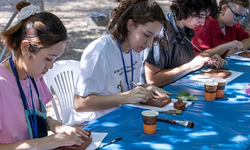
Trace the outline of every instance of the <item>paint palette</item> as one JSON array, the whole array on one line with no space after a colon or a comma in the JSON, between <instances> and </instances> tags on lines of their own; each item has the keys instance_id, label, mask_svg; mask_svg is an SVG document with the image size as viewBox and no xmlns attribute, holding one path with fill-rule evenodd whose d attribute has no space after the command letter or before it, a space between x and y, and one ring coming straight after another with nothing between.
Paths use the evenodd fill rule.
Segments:
<instances>
[{"instance_id":1,"label":"paint palette","mask_svg":"<svg viewBox=\"0 0 250 150\"><path fill-rule=\"evenodd\" d=\"M215 69L211 69L210 71L204 73L205 77L206 76L217 78L221 78L224 79L231 75L231 72L222 70Z\"/></svg>"},{"instance_id":2,"label":"paint palette","mask_svg":"<svg viewBox=\"0 0 250 150\"><path fill-rule=\"evenodd\" d=\"M171 98L167 97L154 96L155 98L159 100L160 101L158 101L154 99L150 100L146 102L140 102L140 104L145 105L157 107L163 107L170 103L171 102Z\"/></svg>"},{"instance_id":3,"label":"paint palette","mask_svg":"<svg viewBox=\"0 0 250 150\"><path fill-rule=\"evenodd\" d=\"M243 53L239 53L238 56L249 58L250 58L250 52L241 52Z\"/></svg>"}]
</instances>

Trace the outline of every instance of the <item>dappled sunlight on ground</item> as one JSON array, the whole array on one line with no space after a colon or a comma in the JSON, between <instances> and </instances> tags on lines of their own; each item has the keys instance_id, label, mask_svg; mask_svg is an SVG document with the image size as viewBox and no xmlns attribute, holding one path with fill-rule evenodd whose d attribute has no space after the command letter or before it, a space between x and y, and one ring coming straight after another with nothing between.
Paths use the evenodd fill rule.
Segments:
<instances>
[{"instance_id":1,"label":"dappled sunlight on ground","mask_svg":"<svg viewBox=\"0 0 250 150\"><path fill-rule=\"evenodd\" d=\"M59 58L57 60L71 59L76 60L80 60L82 53L89 43L90 44L94 40L102 36L109 34L107 27L99 27L87 26L86 19L87 14L96 12L99 13L107 14L110 16L111 12L119 3L115 2L115 0L44 0L44 10L51 12L58 16L62 21L66 27L68 34L68 40L67 47L64 54ZM9 19L15 10L15 4L21 0L1 0L0 2L1 6L0 11L0 32L7 23ZM169 4L170 4L169 0L156 0L167 14L170 10L169 9ZM30 0L32 4L34 4L39 9L40 5L40 1L36 0ZM0 44L0 54L2 51L4 45ZM16 22L16 18L12 24L12 25Z\"/></svg>"}]
</instances>

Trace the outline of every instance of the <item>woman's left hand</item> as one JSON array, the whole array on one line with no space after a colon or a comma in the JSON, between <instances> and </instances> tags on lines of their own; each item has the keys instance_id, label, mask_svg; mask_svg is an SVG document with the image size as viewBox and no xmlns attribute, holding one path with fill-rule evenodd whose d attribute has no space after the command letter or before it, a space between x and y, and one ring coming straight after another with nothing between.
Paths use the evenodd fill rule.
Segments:
<instances>
[{"instance_id":1,"label":"woman's left hand","mask_svg":"<svg viewBox=\"0 0 250 150\"><path fill-rule=\"evenodd\" d=\"M88 137L89 135L89 133L80 127L82 127L85 125L83 124L76 124L72 126L67 125L63 124L64 125L58 126L56 127L55 130L56 133L66 133L70 135L73 135L71 134L76 133L82 136L83 137Z\"/></svg>"},{"instance_id":2,"label":"woman's left hand","mask_svg":"<svg viewBox=\"0 0 250 150\"><path fill-rule=\"evenodd\" d=\"M89 135L89 133L80 127L86 126L83 124L76 124L72 126L67 125L62 123L58 121L53 119L49 119L47 122L52 132L57 133L66 133L70 135L78 133L76 134L78 134L83 137L88 137Z\"/></svg>"},{"instance_id":3,"label":"woman's left hand","mask_svg":"<svg viewBox=\"0 0 250 150\"><path fill-rule=\"evenodd\" d=\"M144 84L146 85L143 85L146 89L154 93L159 96L164 97L170 97L167 95L172 95L172 94L160 88L153 85L148 84Z\"/></svg>"}]
</instances>

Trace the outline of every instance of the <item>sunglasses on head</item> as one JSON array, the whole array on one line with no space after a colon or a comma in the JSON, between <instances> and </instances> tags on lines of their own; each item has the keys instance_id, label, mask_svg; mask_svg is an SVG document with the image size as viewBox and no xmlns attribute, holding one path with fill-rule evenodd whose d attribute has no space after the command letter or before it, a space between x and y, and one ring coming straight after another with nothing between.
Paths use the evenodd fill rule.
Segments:
<instances>
[{"instance_id":1,"label":"sunglasses on head","mask_svg":"<svg viewBox=\"0 0 250 150\"><path fill-rule=\"evenodd\" d=\"M242 20L246 18L246 15L241 15L237 13L234 12L230 6L226 3L226 4L231 11L235 16L234 20L237 22L238 21Z\"/></svg>"}]
</instances>

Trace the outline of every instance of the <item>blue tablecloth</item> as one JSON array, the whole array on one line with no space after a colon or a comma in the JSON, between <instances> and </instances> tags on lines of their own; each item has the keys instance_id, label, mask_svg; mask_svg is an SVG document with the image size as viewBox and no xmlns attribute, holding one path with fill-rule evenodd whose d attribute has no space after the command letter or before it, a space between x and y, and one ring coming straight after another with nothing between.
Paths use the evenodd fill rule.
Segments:
<instances>
[{"instance_id":1,"label":"blue tablecloth","mask_svg":"<svg viewBox=\"0 0 250 150\"><path fill-rule=\"evenodd\" d=\"M100 118L89 123L86 128L94 132L107 132L108 134L102 143L106 143L121 136L124 138L117 142L103 148L104 149L134 149L153 150L170 149L185 150L200 149L204 150L213 149L221 149L225 150L232 149L250 149L250 98L242 90L242 88L245 84L250 83L250 73L245 70L249 70L247 65L239 66L245 68L239 68L237 62L229 60L229 69L232 65L233 70L241 69L245 73L229 83L226 87L224 98L218 98L214 101L206 101L204 98L204 89L198 87L194 87L183 85L180 83L175 83L162 88L174 94L170 97L174 98L179 91L184 90L193 94L199 99L190 106L186 108L181 115L160 114L159 117L162 118L166 117L170 119L185 120L194 122L194 128L190 128L158 121L156 134L145 134L143 131L142 118L141 113L143 109L128 106L124 106Z\"/></svg>"},{"instance_id":2,"label":"blue tablecloth","mask_svg":"<svg viewBox=\"0 0 250 150\"><path fill-rule=\"evenodd\" d=\"M249 72L250 72L250 61L241 61L227 58L226 60L228 61L228 66L224 65L224 67L238 71Z\"/></svg>"}]
</instances>

